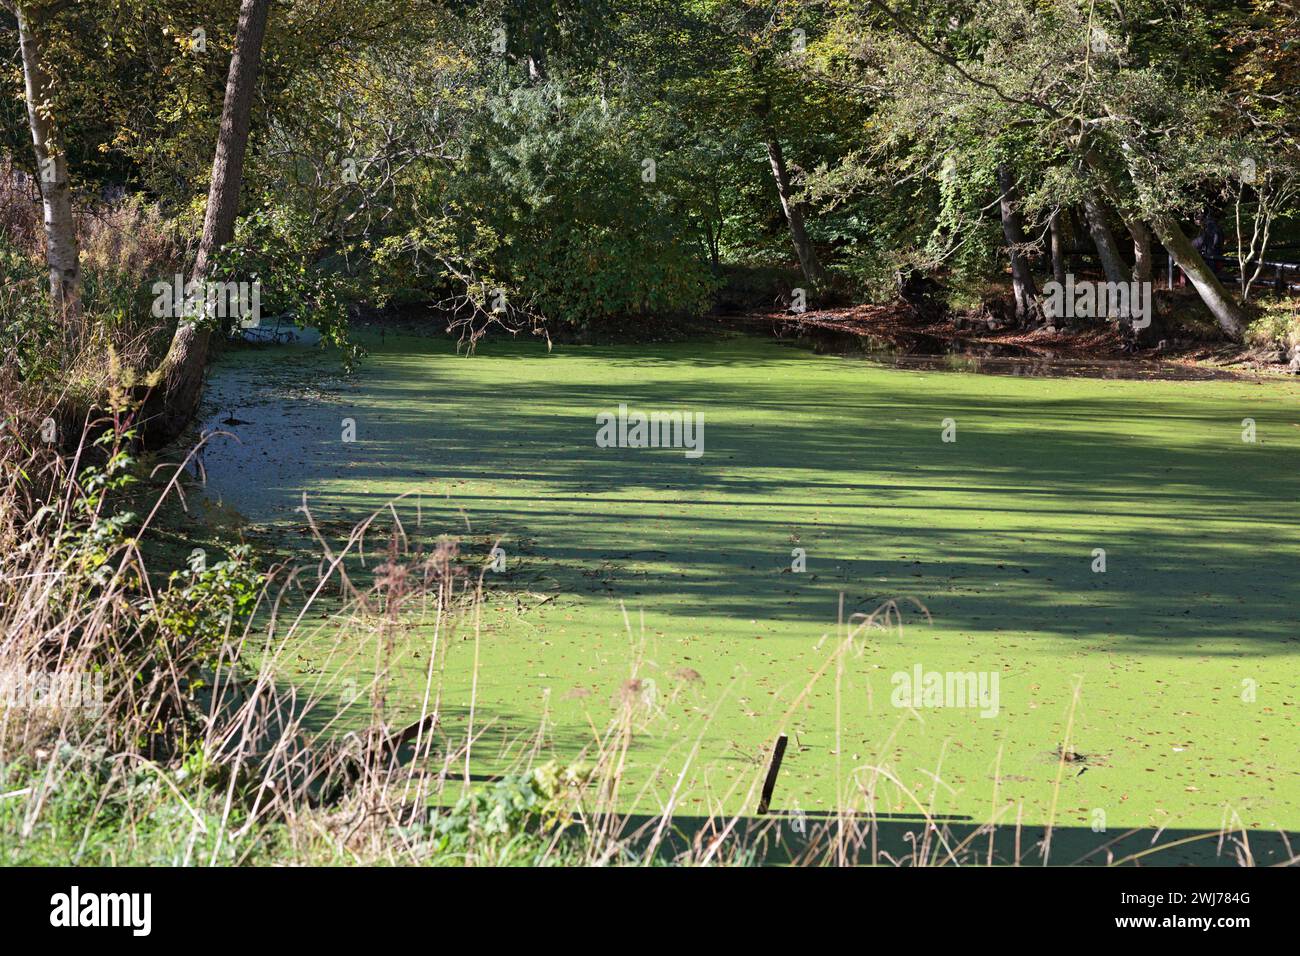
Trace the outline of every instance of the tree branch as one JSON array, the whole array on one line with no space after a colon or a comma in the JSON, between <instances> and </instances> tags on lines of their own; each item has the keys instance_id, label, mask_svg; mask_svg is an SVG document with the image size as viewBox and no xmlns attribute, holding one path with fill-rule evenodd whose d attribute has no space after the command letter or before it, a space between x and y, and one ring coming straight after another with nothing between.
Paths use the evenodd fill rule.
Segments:
<instances>
[{"instance_id":1,"label":"tree branch","mask_svg":"<svg viewBox=\"0 0 1300 956\"><path fill-rule=\"evenodd\" d=\"M924 40L901 16L881 0L868 0L868 3L889 17L910 40L932 55L947 64L968 82L992 92L1005 102L1016 105L1027 106L1041 110L1054 118L1060 118L1061 114L1049 104L1039 101L1020 98L1004 92L997 84L977 78L971 74L951 55Z\"/></svg>"}]
</instances>

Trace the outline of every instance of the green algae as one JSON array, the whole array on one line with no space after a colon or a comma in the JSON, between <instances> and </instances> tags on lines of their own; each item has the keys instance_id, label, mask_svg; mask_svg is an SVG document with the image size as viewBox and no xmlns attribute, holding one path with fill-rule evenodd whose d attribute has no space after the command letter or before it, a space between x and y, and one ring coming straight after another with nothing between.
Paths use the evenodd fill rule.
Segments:
<instances>
[{"instance_id":1,"label":"green algae","mask_svg":"<svg viewBox=\"0 0 1300 956\"><path fill-rule=\"evenodd\" d=\"M1293 382L1182 382L1028 378L894 370L743 338L652 346L539 348L535 343L489 342L467 359L439 340L389 335L366 342L372 354L355 376L340 377L331 358L293 347L228 353L212 371L210 425L237 418L204 452L210 499L311 552L298 509L304 498L324 527L346 527L404 495L394 508L411 534L459 534L483 548L499 539L507 560L484 606L474 724L488 730L474 769L498 770L511 742L577 755L620 708L635 666L642 712L630 755L626 808L653 813L663 808L689 757L678 805L684 815L753 810L752 788L776 733L792 735L774 806L816 814L871 789L877 814L915 814L921 805L961 819L1089 828L1300 828L1297 716L1300 390ZM596 415L619 407L704 414L705 454L695 460L672 448L597 448ZM894 674L924 671L998 673L998 709L894 706ZM445 732L464 735L476 643L463 629L449 646L440 691ZM415 714L424 686L430 632L419 626L403 632L388 702ZM902 626L866 631L846 659L838 690L834 668L803 693L844 632L836 621L899 600ZM308 681L326 655L307 646L290 680ZM1068 725L1073 762L1058 759ZM346 667L371 667L374 654L358 654ZM794 549L804 549L807 570L793 572ZM1243 419L1254 420L1255 442L1243 442ZM1106 572L1094 572L1096 549L1105 549ZM948 418L957 440L942 441Z\"/></svg>"}]
</instances>

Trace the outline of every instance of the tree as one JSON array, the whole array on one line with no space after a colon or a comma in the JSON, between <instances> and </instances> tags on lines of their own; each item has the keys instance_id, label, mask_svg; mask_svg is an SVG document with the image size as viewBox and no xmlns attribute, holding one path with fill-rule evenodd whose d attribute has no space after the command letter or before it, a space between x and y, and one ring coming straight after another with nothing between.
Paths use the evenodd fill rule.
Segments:
<instances>
[{"instance_id":1,"label":"tree","mask_svg":"<svg viewBox=\"0 0 1300 956\"><path fill-rule=\"evenodd\" d=\"M1224 84L1234 106L1245 144L1240 156L1230 157L1236 164L1236 175L1224 192L1233 209L1238 259L1241 264L1239 287L1243 299L1249 300L1254 283L1261 279L1268 248L1280 222L1296 216L1295 201L1300 194L1300 49L1300 4L1292 0L1251 0L1247 9L1236 11L1237 19L1224 45L1233 52L1232 66Z\"/></svg>"},{"instance_id":2,"label":"tree","mask_svg":"<svg viewBox=\"0 0 1300 956\"><path fill-rule=\"evenodd\" d=\"M1125 221L1134 245L1134 278L1139 282L1151 282L1153 278L1154 267L1153 258L1153 237L1150 229L1139 219L1131 218Z\"/></svg>"},{"instance_id":3,"label":"tree","mask_svg":"<svg viewBox=\"0 0 1300 956\"><path fill-rule=\"evenodd\" d=\"M779 63L771 48L779 33L766 25L759 33L749 39L749 61L758 93L754 110L760 134L766 150L782 212L804 277L814 289L825 284L825 271L806 229L802 204L795 194L788 165L774 121L772 88L784 79L780 74Z\"/></svg>"},{"instance_id":4,"label":"tree","mask_svg":"<svg viewBox=\"0 0 1300 956\"><path fill-rule=\"evenodd\" d=\"M1042 317L1042 306L1025 251L1026 239L1020 214L1016 201L1016 191L1014 177L1009 167L1004 162L997 167L997 181L1000 192L999 202L1002 225L1010 256L1016 317L1020 322L1034 321Z\"/></svg>"},{"instance_id":5,"label":"tree","mask_svg":"<svg viewBox=\"0 0 1300 956\"><path fill-rule=\"evenodd\" d=\"M1049 223L1050 241L1050 250L1053 280L1064 287L1067 280L1066 256L1062 222L1063 210L1058 208L1051 212Z\"/></svg>"},{"instance_id":6,"label":"tree","mask_svg":"<svg viewBox=\"0 0 1300 956\"><path fill-rule=\"evenodd\" d=\"M946 7L916 2L922 16L907 15L883 0L870 0L870 9L886 18L890 28L859 44L860 58L872 61L896 137L933 156L961 152L986 159L972 171L986 176L989 130L1012 131L1026 140L1022 163L1036 163L1055 193L1026 197L1025 207L1052 210L1066 200L1081 201L1109 281L1124 281L1130 276L1106 221L1106 203L1114 204L1145 254L1141 225L1147 223L1177 258L1226 336L1242 338L1245 315L1182 231L1179 218L1200 204L1203 190L1223 183L1222 155L1234 152L1232 137L1221 132L1226 101L1197 74L1184 72L1179 59L1198 63L1212 60L1213 37L1189 31L1204 48L1184 54L1176 37L1163 33L1160 44L1153 44L1143 24L1160 18L1110 13L1100 5L1079 5L1067 0L983 0L964 17L952 17ZM1138 263L1140 273L1149 269L1149 256L1142 254ZM1165 59L1157 60L1151 50L1162 47Z\"/></svg>"},{"instance_id":7,"label":"tree","mask_svg":"<svg viewBox=\"0 0 1300 956\"><path fill-rule=\"evenodd\" d=\"M846 107L856 108L848 98L831 95L807 66L806 39L817 26L817 13L804 6L791 11L768 5L709 0L697 6L698 16L679 25L689 43L679 50L669 46L664 59L672 73L663 108L688 114L701 127L708 129L710 138L743 145L737 156L752 155L755 162L739 191L758 203L753 208L759 231L779 223L810 287L823 286L827 274L812 238L804 194L805 168L813 168L828 145L833 146ZM809 19L786 20L787 15ZM761 174L765 183L752 178Z\"/></svg>"},{"instance_id":8,"label":"tree","mask_svg":"<svg viewBox=\"0 0 1300 956\"><path fill-rule=\"evenodd\" d=\"M201 282L207 278L214 254L233 238L251 123L252 106L269 12L269 0L242 0L234 49L230 64L202 236L191 278ZM204 316L196 319L181 317L167 354L159 370L158 383L145 406L145 430L152 443L165 443L175 438L193 417L199 402L212 331Z\"/></svg>"},{"instance_id":9,"label":"tree","mask_svg":"<svg viewBox=\"0 0 1300 956\"><path fill-rule=\"evenodd\" d=\"M793 193L790 178L780 141L771 125L765 127L766 147L781 206L802 271L808 282L815 288L821 286L825 280L824 270L805 228L802 208Z\"/></svg>"},{"instance_id":10,"label":"tree","mask_svg":"<svg viewBox=\"0 0 1300 956\"><path fill-rule=\"evenodd\" d=\"M1175 216L1158 196L1169 184L1150 172L1153 163L1150 157L1134 155L1135 151L1131 146L1121 152L1130 158L1123 165L1135 194L1134 204L1145 211L1158 238L1187 276L1223 333L1235 341L1243 340L1246 324L1246 315L1187 236ZM1085 162L1107 185L1106 192L1117 194L1120 188L1110 178L1110 170L1095 150L1087 149L1084 155Z\"/></svg>"},{"instance_id":11,"label":"tree","mask_svg":"<svg viewBox=\"0 0 1300 956\"><path fill-rule=\"evenodd\" d=\"M1082 201L1086 223L1095 245L1107 281L1115 283L1127 282L1130 278L1129 271L1123 260L1107 220L1105 208L1090 189L1083 192Z\"/></svg>"},{"instance_id":12,"label":"tree","mask_svg":"<svg viewBox=\"0 0 1300 956\"><path fill-rule=\"evenodd\" d=\"M45 61L44 36L54 18L71 4L67 0L51 3L5 1L6 7L16 16L22 56L26 105L44 211L44 224L52 303L68 328L80 324L80 255L66 153L60 130L52 113L53 87Z\"/></svg>"}]
</instances>

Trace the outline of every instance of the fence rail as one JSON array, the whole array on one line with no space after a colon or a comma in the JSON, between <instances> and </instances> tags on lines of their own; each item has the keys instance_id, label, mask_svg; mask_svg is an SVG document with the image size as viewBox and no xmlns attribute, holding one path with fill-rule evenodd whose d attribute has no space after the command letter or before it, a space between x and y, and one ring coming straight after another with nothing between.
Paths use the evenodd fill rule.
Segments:
<instances>
[{"instance_id":1,"label":"fence rail","mask_svg":"<svg viewBox=\"0 0 1300 956\"><path fill-rule=\"evenodd\" d=\"M1252 281L1253 288L1270 290L1281 296L1300 290L1300 262L1293 262L1262 260L1249 260L1243 265L1252 272L1257 266L1261 267L1258 277ZM1205 261L1220 279L1230 278L1235 284L1239 284L1242 271L1242 263L1234 257L1220 256L1206 256ZM1174 256L1167 254L1167 288L1173 288L1177 273L1181 271Z\"/></svg>"}]
</instances>

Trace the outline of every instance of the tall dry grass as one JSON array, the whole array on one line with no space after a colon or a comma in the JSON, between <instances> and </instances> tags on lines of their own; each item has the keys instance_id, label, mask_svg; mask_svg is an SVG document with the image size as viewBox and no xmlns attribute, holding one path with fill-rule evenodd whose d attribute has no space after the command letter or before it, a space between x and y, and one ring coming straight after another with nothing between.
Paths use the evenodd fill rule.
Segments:
<instances>
[{"instance_id":1,"label":"tall dry grass","mask_svg":"<svg viewBox=\"0 0 1300 956\"><path fill-rule=\"evenodd\" d=\"M49 303L41 204L31 177L9 164L0 164L0 364L11 378L45 379L63 405L75 401L83 414L125 369L141 377L154 368L169 339L170 327L152 316L153 285L183 271L190 250L181 230L156 206L135 195L111 200L78 194L74 204L82 268L80 320L54 323Z\"/></svg>"}]
</instances>

